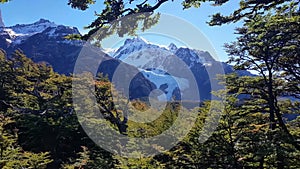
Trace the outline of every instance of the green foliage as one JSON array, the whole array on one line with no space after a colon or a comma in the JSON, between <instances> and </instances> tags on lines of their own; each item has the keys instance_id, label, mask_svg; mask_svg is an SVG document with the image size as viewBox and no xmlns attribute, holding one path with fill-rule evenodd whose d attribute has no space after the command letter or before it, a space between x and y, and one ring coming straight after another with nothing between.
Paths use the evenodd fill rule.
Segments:
<instances>
[{"instance_id":1,"label":"green foliage","mask_svg":"<svg viewBox=\"0 0 300 169\"><path fill-rule=\"evenodd\" d=\"M249 105L238 98L244 91L233 90L230 87L237 88L242 88L236 85L230 85L229 89L214 92L221 100L217 101L207 102L199 110L199 115L194 129L189 134L185 140L177 147L172 150L169 155L173 160L169 160L168 166L175 168L263 168L295 168L299 165L297 161L300 151L295 148L286 135L286 133L279 129L273 130L269 130L269 122L268 115L264 113L263 109L258 109ZM208 115L217 114L221 111L223 112L217 128L210 137L205 137L201 131L216 124L213 119L208 119ZM235 83L237 76L230 75L226 78L227 82ZM297 120L288 123L291 131L297 128L295 124ZM214 110L209 109L212 103L214 106ZM203 141L203 137L208 139L204 142L200 142L199 139ZM219 106L221 101L224 106ZM299 137L295 134L294 136Z\"/></svg>"},{"instance_id":2,"label":"green foliage","mask_svg":"<svg viewBox=\"0 0 300 169\"><path fill-rule=\"evenodd\" d=\"M0 2L2 3L6 3L10 1L11 0L1 0Z\"/></svg>"},{"instance_id":3,"label":"green foliage","mask_svg":"<svg viewBox=\"0 0 300 169\"><path fill-rule=\"evenodd\" d=\"M235 9L230 15L226 16L222 15L221 13L217 13L213 15L209 23L209 25L213 26L217 25L221 25L229 23L236 22L240 20L243 20L248 21L255 18L258 15L262 15L268 12L283 8L285 8L286 4L291 3L292 6L295 5L299 4L299 1L289 0L252 0L250 1L242 0L240 1L239 2L239 9ZM221 5L229 0L221 0Z\"/></svg>"},{"instance_id":4,"label":"green foliage","mask_svg":"<svg viewBox=\"0 0 300 169\"><path fill-rule=\"evenodd\" d=\"M236 29L238 36L237 42L226 44L227 52L232 56L229 62L234 64L234 69L256 71L258 75L252 77L230 74L220 78L227 85L226 89L212 92L220 99L205 102L201 107L190 110L183 108L177 103L168 103L165 109L162 113L139 100L131 101L121 97L119 91L115 91L108 79L100 75L90 81L88 73L82 74L81 79L76 75L69 77L55 73L52 68L44 64L36 64L26 57L21 51L17 51L8 59L4 50L0 52L0 168L139 168L299 168L300 154L299 148L300 130L300 118L289 121L284 118L284 114L299 114L299 102L288 99L282 99L282 96L299 97L299 35L299 1L240 1L240 8L236 10L229 16L223 16L219 13L214 15L209 25L220 25L245 19L244 27ZM167 1L161 0L152 5L148 2L129 1L130 5L123 1L107 1L103 10L100 14L96 14L97 19L86 28L91 30L87 35L78 38L86 39L96 32L95 40L101 40L107 36L116 33L120 36L133 35L141 24L144 31L158 22L159 15L144 14L126 18L125 16L146 12L152 13ZM101 133L103 128L110 128L129 137L148 138L158 135L170 128L178 117L179 109L188 114L197 113L197 119L194 126L185 138L169 151L165 151L165 146L172 143L168 142L157 145L144 141L137 143L128 140L110 140L104 144L120 147L117 153L125 153L129 152L137 158L125 158L104 150L93 142L85 133L80 124L93 129L89 134L93 133L99 137L108 133ZM96 106L90 99L86 99L86 93L77 89L77 99L81 99L79 105L72 105L72 80L78 83L79 89L83 88L87 85L91 86L96 90L90 93L96 98ZM184 8L199 7L202 2L210 2L214 5L222 5L229 0L184 0L183 4ZM73 8L85 10L96 1L90 0L69 0L69 5ZM133 150L142 149L146 147L161 154L151 157L147 157L142 153ZM172 137L177 132L181 132L191 120L185 117L183 122L175 131L171 131ZM142 121L156 117L152 121L142 124L127 117ZM80 110L85 113L79 120L74 112ZM116 102L111 95L119 96ZM117 20L124 17L123 23ZM104 117L99 119L99 113ZM94 109L101 110L95 113Z\"/></svg>"},{"instance_id":5,"label":"green foliage","mask_svg":"<svg viewBox=\"0 0 300 169\"><path fill-rule=\"evenodd\" d=\"M17 153L23 149L35 152L50 152L50 154L45 153L34 154L26 153L23 156L16 154L16 158L31 159L27 162L30 166L34 165L39 168L44 168L45 164L50 163L49 168L58 168L63 162L65 163L78 157L77 153L81 151L81 146L92 147L91 153L93 158L98 158L97 160L109 161L110 155L106 152L100 151L86 135L79 124L72 105L72 93L71 86L72 78L54 73L52 68L42 63L38 64L34 63L29 59L20 51L16 51L8 60L4 52L0 52L0 74L1 72L0 80L1 84L0 89L0 106L6 116L9 116L16 121L14 125L20 132L17 139L12 140L23 146L14 152ZM53 160L47 161L42 159L48 159L49 154ZM20 165L11 162L5 165ZM99 152L105 155L93 155Z\"/></svg>"},{"instance_id":6,"label":"green foliage","mask_svg":"<svg viewBox=\"0 0 300 169\"><path fill-rule=\"evenodd\" d=\"M75 164L71 164L63 165L63 167L64 169L68 169L83 168L86 166L90 159L89 155L89 151L88 151L87 147L82 146L83 151L78 153L80 157L77 159L76 160L74 163Z\"/></svg>"},{"instance_id":7,"label":"green foliage","mask_svg":"<svg viewBox=\"0 0 300 169\"><path fill-rule=\"evenodd\" d=\"M294 141L294 145L299 151L300 147L296 142L295 139L290 133L286 126L282 117L282 114L287 113L289 108L280 106L287 106L286 103L282 103L279 97L287 96L298 97L299 91L299 85L296 85L299 72L297 71L298 61L295 56L294 51L297 48L289 48L296 45L293 43L298 43L299 35L294 32L297 28L296 23L299 19L297 13L292 6L286 6L286 8L280 9L275 14L259 15L254 18L250 21L245 23L243 28L238 28L237 32L240 36L237 41L229 45L225 45L228 50L226 51L233 57L228 61L235 64L235 69L240 69L256 71L260 76L258 81L252 81L250 86L239 88L239 90L244 89L244 94L249 94L262 101L261 103L255 102L251 98L249 103L252 103L252 107L254 106L259 107L260 105L264 105L265 111L269 112L271 129L275 130L277 121L280 127L288 136L293 143ZM282 60L286 60L287 57L294 61L287 63L283 67ZM290 104L294 112L299 111L299 107L295 107ZM282 74L289 75L287 79ZM288 24L292 24L290 28L288 28ZM241 82L244 84L245 77ZM286 18L287 14L291 18ZM288 8L290 11L286 12ZM292 3L291 5L296 5ZM282 29L284 27L287 29Z\"/></svg>"},{"instance_id":8,"label":"green foliage","mask_svg":"<svg viewBox=\"0 0 300 169\"><path fill-rule=\"evenodd\" d=\"M17 140L18 136L17 133L17 129L12 130L15 133L11 133L6 127L12 123L14 122L9 117L5 117L1 111L0 113L0 167L4 169L19 168L29 168L42 169L46 168L48 164L52 162L52 160L51 160L48 152L44 153L34 153L23 151L21 147L17 144Z\"/></svg>"},{"instance_id":9,"label":"green foliage","mask_svg":"<svg viewBox=\"0 0 300 169\"><path fill-rule=\"evenodd\" d=\"M161 5L169 1L167 0L161 0L154 2L146 0L141 2L141 1L130 0L126 1L108 0L103 1L104 9L99 13L94 13L97 18L86 27L89 31L86 35L82 36L78 35L71 35L67 38L82 39L87 40L95 33L99 30L102 30L101 36L107 36L112 35L114 31L117 31L119 35L120 33L123 35L128 33L130 35L136 29L128 29L120 27L116 28L116 25L121 25L125 23L118 19L134 14L138 14L147 13L147 15L152 15ZM209 22L209 25L221 25L227 23L236 22L244 18L247 22L247 18L252 19L259 14L263 14L268 11L273 11L277 9L285 8L286 4L291 3L291 6L297 6L300 2L296 0L253 0L249 1L241 0L239 3L239 8L234 10L229 16L225 16L220 13L214 14ZM212 2L212 6L219 6L225 4L230 0L183 0L182 3L184 9L188 9L192 7L200 7L202 3ZM96 2L96 0L68 0L68 5L75 9L84 10L88 9L90 5L94 5ZM142 20L146 20L150 17L148 16L147 17L138 19L136 18L131 21L131 25L135 25ZM99 35L98 34L96 39L102 40L104 38ZM1 3L5 3L10 0L2 0ZM149 24L147 27L142 27L141 30L145 30L145 28L149 28ZM115 21L115 23L120 23L113 26ZM118 32L121 29L123 33ZM156 19L156 16L152 17ZM147 22L148 24L151 22Z\"/></svg>"},{"instance_id":10,"label":"green foliage","mask_svg":"<svg viewBox=\"0 0 300 169\"><path fill-rule=\"evenodd\" d=\"M81 10L85 10L87 9L89 5L93 4L96 2L93 0L69 0L68 5L69 5L73 8L76 8Z\"/></svg>"},{"instance_id":11,"label":"green foliage","mask_svg":"<svg viewBox=\"0 0 300 169\"><path fill-rule=\"evenodd\" d=\"M221 5L229 1L230 0L184 0L182 3L182 4L185 10L186 9L193 7L197 8L201 6L201 3L208 2L212 2L212 5L217 6Z\"/></svg>"},{"instance_id":12,"label":"green foliage","mask_svg":"<svg viewBox=\"0 0 300 169\"><path fill-rule=\"evenodd\" d=\"M104 29L105 33L111 32L106 29L108 28L113 29L112 22L119 22L118 19L134 14L137 14L147 12L153 13L163 4L169 1L167 0L162 0L154 2L146 0L142 2L133 0L125 1L108 0L103 2L105 6L101 13L96 14L97 18L86 28L90 29L89 33L81 37L84 39L88 39L89 37L100 29ZM299 1L291 0L253 0L249 1L241 0L239 3L239 8L234 10L229 16L225 16L220 13L214 14L209 22L208 22L210 26L217 25L222 25L226 23L236 22L242 19L246 21L254 18L259 14L265 14L266 12L284 8L290 3L290 6L297 6L299 3ZM211 2L213 6L219 6L224 4L228 2L228 0L182 0L183 9L188 9L192 7L196 7L197 8L201 6L201 3ZM96 3L92 0L69 0L68 4L73 8L83 10L87 9L89 5ZM127 33L130 33L131 29L121 29ZM171 6L171 3L167 4ZM142 19L146 20L147 18ZM144 28L141 29L144 30Z\"/></svg>"},{"instance_id":13,"label":"green foliage","mask_svg":"<svg viewBox=\"0 0 300 169\"><path fill-rule=\"evenodd\" d=\"M157 8L168 0L162 0L153 5L146 1L141 3L136 1L130 1L130 6L127 2L121 1L112 0L107 0L102 3L104 3L104 8L101 13L96 13L97 18L86 27L84 27L90 31L85 35L79 38L79 35L71 35L67 37L76 39L80 38L86 40L90 38L99 42L106 37L114 34L118 34L121 38L125 35L134 35L137 29L145 30L156 23L159 15L155 14L152 17L152 12ZM73 8L84 10L88 8L88 6L96 2L92 0L70 0L68 4ZM125 17L130 16L131 17Z\"/></svg>"}]
</instances>

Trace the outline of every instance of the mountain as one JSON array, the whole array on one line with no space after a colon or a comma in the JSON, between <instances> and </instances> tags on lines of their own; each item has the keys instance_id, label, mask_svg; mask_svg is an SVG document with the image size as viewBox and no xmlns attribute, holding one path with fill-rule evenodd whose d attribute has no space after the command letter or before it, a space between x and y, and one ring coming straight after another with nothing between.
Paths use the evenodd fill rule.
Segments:
<instances>
[{"instance_id":1,"label":"mountain","mask_svg":"<svg viewBox=\"0 0 300 169\"><path fill-rule=\"evenodd\" d=\"M73 34L79 34L78 28L61 25L58 25L48 20L42 19L32 24L19 24L8 27L0 27L0 48L4 49L9 57L15 50L20 49L24 52L24 54L36 62L45 62L52 66L55 71L62 74L67 74L73 73L74 66L79 55L85 43L84 41L76 40L68 40L64 38L66 35ZM149 96L150 91L154 89L155 85L148 80L141 73L135 77L134 76L133 84L129 90L133 91L129 93L131 99ZM106 60L99 66L99 72L106 73L111 80L116 68L120 63L120 60L112 58L100 51L100 53ZM127 64L125 73L138 72L138 69Z\"/></svg>"},{"instance_id":2,"label":"mountain","mask_svg":"<svg viewBox=\"0 0 300 169\"><path fill-rule=\"evenodd\" d=\"M40 20L34 23L30 24L18 24L14 26L8 27L4 27L0 28L0 47L4 49L8 54L8 55L17 49L20 49L35 62L45 62L53 66L54 70L60 73L64 73L66 74L72 72L76 58L80 51L82 47L83 43L82 41L68 40L63 37L69 34L79 34L78 28L59 25L44 19L40 19Z\"/></svg>"},{"instance_id":3,"label":"mountain","mask_svg":"<svg viewBox=\"0 0 300 169\"><path fill-rule=\"evenodd\" d=\"M125 40L123 45L114 52L110 49L109 54L113 57L138 68L143 75L156 85L156 88L161 90L166 96L164 99L161 95L161 99L171 100L173 98L180 100L185 90L190 90L192 81L196 81L199 90L200 100L206 100L211 99L211 84L210 80L216 78L216 74L210 72L215 72L214 69L221 66L225 73L230 73L234 71L230 65L216 61L208 52L195 49L191 49L184 47L178 47L172 42L168 47L164 47L149 42L141 37L134 38ZM187 69L192 72L192 77L187 77L187 72L185 72L181 69ZM239 71L238 74L243 75L251 75L248 71Z\"/></svg>"},{"instance_id":4,"label":"mountain","mask_svg":"<svg viewBox=\"0 0 300 169\"><path fill-rule=\"evenodd\" d=\"M125 40L122 46L116 49L97 49L97 55L101 55L104 59L97 71L109 76L107 77L112 81L116 72L119 68L119 64L123 66L122 70L123 76L114 84L116 88L127 95L130 99L143 98L155 93L155 89L161 90L156 96L161 100L169 100L174 99L179 100L184 99L184 95L193 95L194 89L199 88L200 100L211 99L211 84L210 79L215 78L215 74L209 75L217 67L222 67L226 73L234 72L232 67L225 63L221 63L215 60L208 52L184 47L177 47L173 42L167 47L151 43L141 37L134 38ZM85 42L78 40L67 40L65 36L71 34L79 34L78 29L70 26L58 25L48 20L42 19L32 24L19 24L8 27L0 27L0 48L5 50L8 56L17 49L21 49L29 58L36 62L45 62L52 66L56 72L68 75L73 72L74 66L78 57L84 46ZM130 78L132 78L127 92L123 85ZM239 75L250 75L245 71L240 71ZM93 58L89 58L93 63Z\"/></svg>"}]
</instances>

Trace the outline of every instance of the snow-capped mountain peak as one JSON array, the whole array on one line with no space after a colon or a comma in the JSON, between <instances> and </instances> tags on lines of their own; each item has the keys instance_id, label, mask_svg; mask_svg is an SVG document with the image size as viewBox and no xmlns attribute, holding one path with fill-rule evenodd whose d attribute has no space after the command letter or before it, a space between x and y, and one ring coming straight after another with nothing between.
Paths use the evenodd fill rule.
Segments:
<instances>
[{"instance_id":1,"label":"snow-capped mountain peak","mask_svg":"<svg viewBox=\"0 0 300 169\"><path fill-rule=\"evenodd\" d=\"M170 46L169 44L168 48L172 53L175 53L176 52L178 48L174 43L170 43Z\"/></svg>"},{"instance_id":2,"label":"snow-capped mountain peak","mask_svg":"<svg viewBox=\"0 0 300 169\"><path fill-rule=\"evenodd\" d=\"M0 35L4 37L6 37L6 42L10 45L15 45L23 43L24 41L28 39L28 38L40 33L44 34L50 38L54 39L52 40L57 40L58 43L73 43L77 46L78 42L71 42L68 40L64 39L65 36L71 34L80 34L77 28L60 25L55 24L55 23L45 19L40 19L40 20L31 24L18 24L13 26L0 28Z\"/></svg>"},{"instance_id":3,"label":"snow-capped mountain peak","mask_svg":"<svg viewBox=\"0 0 300 169\"><path fill-rule=\"evenodd\" d=\"M39 24L50 23L54 23L49 21L49 20L41 18L40 20L32 24Z\"/></svg>"},{"instance_id":4,"label":"snow-capped mountain peak","mask_svg":"<svg viewBox=\"0 0 300 169\"><path fill-rule=\"evenodd\" d=\"M178 89L182 90L179 93L189 88L188 79L185 79L185 76L179 73L176 76L164 73L170 71L175 71L185 66L196 73L198 76L205 73L205 71L201 72L205 66L209 66L215 61L210 54L204 51L192 49L185 47L177 47L173 42L168 46L164 46L152 43L140 37L130 39L126 39L124 43L112 56L122 61L139 69L146 78L150 81L155 84L156 88L162 90L165 95L167 100L169 100L173 97L174 93L178 99L179 98ZM103 50L107 53L110 53L111 50ZM178 60L174 60L174 56L180 59ZM200 77L197 79L200 81ZM162 70L162 72L157 70Z\"/></svg>"},{"instance_id":5,"label":"snow-capped mountain peak","mask_svg":"<svg viewBox=\"0 0 300 169\"><path fill-rule=\"evenodd\" d=\"M152 44L151 44L141 37L137 37L130 39L126 39L123 45L116 51L112 57L116 58L120 60L122 60L126 59L129 55L134 53L135 52L140 51L144 49L156 48L160 48L159 46Z\"/></svg>"},{"instance_id":6,"label":"snow-capped mountain peak","mask_svg":"<svg viewBox=\"0 0 300 169\"><path fill-rule=\"evenodd\" d=\"M177 47L174 43L170 43L170 45L166 47L166 46L159 45L149 42L141 37L137 37L130 39L126 39L123 45L118 49L111 52L113 50L103 50L111 56L136 67L141 68L147 67L150 65L154 66L158 66L166 59L171 55L175 55L183 61L190 67L198 64L203 65L211 65L206 63L210 63L214 61L210 54L204 51L192 49L185 47Z\"/></svg>"},{"instance_id":7,"label":"snow-capped mountain peak","mask_svg":"<svg viewBox=\"0 0 300 169\"><path fill-rule=\"evenodd\" d=\"M124 45L136 44L134 45L139 44L145 44L143 45L148 44L147 40L143 39L145 38L139 37L135 37L131 39L126 39L124 43Z\"/></svg>"},{"instance_id":8,"label":"snow-capped mountain peak","mask_svg":"<svg viewBox=\"0 0 300 169\"><path fill-rule=\"evenodd\" d=\"M57 25L53 22L48 21L50 20L41 19L40 20L34 23L30 24L19 24L12 26L8 27L4 27L0 28L0 35L6 37L6 41L10 44L14 45L22 43L25 40L29 37L36 34L40 33L51 27L57 27Z\"/></svg>"},{"instance_id":9,"label":"snow-capped mountain peak","mask_svg":"<svg viewBox=\"0 0 300 169\"><path fill-rule=\"evenodd\" d=\"M41 19L33 23L17 24L13 26L4 27L0 27L0 47L6 51L9 57L15 50L20 49L29 57L36 62L45 62L51 64L54 68L55 71L63 73L70 73L73 69L72 67L82 47L85 42L80 40L74 40L66 39L65 36L72 34L80 34L77 28L68 26L60 25L45 19Z\"/></svg>"},{"instance_id":10,"label":"snow-capped mountain peak","mask_svg":"<svg viewBox=\"0 0 300 169\"><path fill-rule=\"evenodd\" d=\"M50 20L41 19L40 20L34 23L30 24L18 24L14 26L8 27L8 28L13 30L16 33L23 36L28 35L32 35L34 34L43 32L45 30L50 27L57 27L57 25L53 22L48 21Z\"/></svg>"},{"instance_id":11,"label":"snow-capped mountain peak","mask_svg":"<svg viewBox=\"0 0 300 169\"><path fill-rule=\"evenodd\" d=\"M198 54L193 50L188 48L180 47L181 48L177 49L175 55L182 59L189 67L193 67L194 65L199 63L204 64L206 61L204 57L201 57L203 56Z\"/></svg>"}]
</instances>

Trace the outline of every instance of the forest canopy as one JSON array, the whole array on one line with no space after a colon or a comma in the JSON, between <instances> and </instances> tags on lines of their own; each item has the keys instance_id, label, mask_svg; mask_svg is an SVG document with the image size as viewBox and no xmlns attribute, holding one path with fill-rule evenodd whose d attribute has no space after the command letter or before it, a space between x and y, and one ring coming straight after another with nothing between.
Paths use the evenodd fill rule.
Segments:
<instances>
[{"instance_id":1,"label":"forest canopy","mask_svg":"<svg viewBox=\"0 0 300 169\"><path fill-rule=\"evenodd\" d=\"M104 122L97 119L93 111L95 107L99 108L105 122L114 130L128 137L147 138L157 135L170 127L178 116L178 110L196 114L197 118L193 128L189 132L176 146L169 150L164 150L163 146L154 145L146 141L136 145L126 140L118 140L119 150L135 150L136 146L150 145L154 150L163 152L155 156L148 157L138 152L132 152L140 158L125 158L116 153L109 152L94 143L79 123L72 97L72 80L83 80L82 85L88 83L82 79L76 79L74 75L67 76L54 72L51 66L44 63L35 63L20 50L16 50L13 54L8 56L4 50L0 50L0 168L143 168L292 168L297 169L300 165L300 77L299 55L300 51L300 22L299 1L295 0L251 0L245 1L241 0L239 9L234 9L230 15L224 16L218 13L212 16L209 25L221 25L243 20L243 25L236 29L237 39L224 45L227 52L230 57L228 61L236 70L244 70L256 72L256 76L239 76L235 73L217 77L227 88L212 93L220 99L202 102L200 107L195 107L191 109L182 109L179 102L169 102L161 116L151 123L138 123L126 119L125 113L137 114L136 109L143 110L149 107L145 102L139 100L135 101L125 109L121 109L113 104L112 93L116 92L108 78L100 74L90 82L95 88L94 94L97 100L97 104L82 108L86 113L85 125L102 126ZM145 12L153 13L162 5L172 5L166 0L159 0L152 4L146 0L142 2L131 0L127 2L112 0L104 0L105 7L102 12L96 14L96 20L86 27L91 31L82 38L88 38L92 33L106 26L111 22L127 15ZM224 5L229 0L186 0L182 2L183 8L200 7L201 3L210 3L214 5ZM213 127L213 117L222 109L223 113L216 128L210 137L200 132L208 120L208 127ZM80 10L85 10L96 2L92 0L69 0L67 5ZM198 137L207 137L206 142L200 142ZM152 114L156 113L156 109L151 109ZM211 105L217 107L211 111ZM6 4L9 0L2 0ZM87 105L92 104L87 101Z\"/></svg>"}]
</instances>

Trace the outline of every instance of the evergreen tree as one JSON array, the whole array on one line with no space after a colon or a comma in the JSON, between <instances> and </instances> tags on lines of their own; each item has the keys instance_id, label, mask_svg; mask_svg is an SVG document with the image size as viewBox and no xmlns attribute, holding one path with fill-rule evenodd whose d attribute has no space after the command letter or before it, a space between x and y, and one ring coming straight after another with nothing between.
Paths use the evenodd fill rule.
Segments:
<instances>
[{"instance_id":1,"label":"evergreen tree","mask_svg":"<svg viewBox=\"0 0 300 169\"><path fill-rule=\"evenodd\" d=\"M232 56L229 62L235 63L235 69L239 69L252 71L256 71L260 77L260 80L251 84L245 88L245 94L254 95L253 90L256 94L256 99L261 99L266 102L263 104L259 104L255 102L256 106L260 106L265 105L266 111L269 112L270 124L270 128L274 131L278 123L280 127L287 135L291 141L298 150L300 149L299 145L289 131L282 117L285 108L279 99L284 96L289 96L289 95L298 97L299 87L294 81L286 81L282 74L289 74L291 77L293 73L282 67L281 60L285 60L289 56L294 54L294 42L298 43L299 39L298 35L296 36L288 36L291 34L295 34L293 28L286 30L282 30L278 25L293 23L300 18L297 15L289 19L284 19L280 16L286 14L286 8L277 11L276 15L264 15L266 16L258 15L252 20L246 23L243 28L238 28L237 32L240 36L237 41L229 45L225 45L228 53ZM291 105L295 111L299 111L299 108ZM297 62L292 64L290 67L297 67ZM254 91L259 89L258 93ZM293 8L291 9L293 13Z\"/></svg>"}]
</instances>

